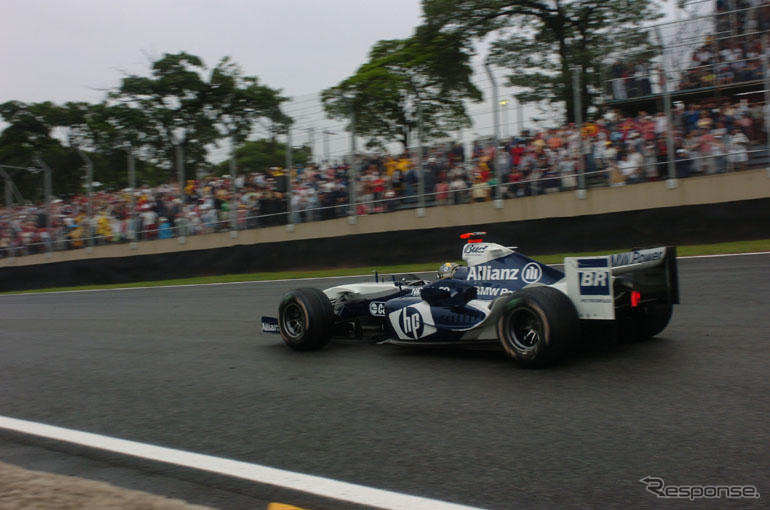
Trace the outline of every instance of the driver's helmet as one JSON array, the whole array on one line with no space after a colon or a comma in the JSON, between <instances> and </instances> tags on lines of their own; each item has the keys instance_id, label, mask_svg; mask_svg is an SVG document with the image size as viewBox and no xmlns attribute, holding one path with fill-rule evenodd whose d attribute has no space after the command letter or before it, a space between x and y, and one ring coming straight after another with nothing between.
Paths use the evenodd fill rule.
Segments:
<instances>
[{"instance_id":1,"label":"driver's helmet","mask_svg":"<svg viewBox=\"0 0 770 510\"><path fill-rule=\"evenodd\" d=\"M437 279L448 279L453 278L456 270L460 267L459 264L451 262L447 262L442 264L438 270L437 275Z\"/></svg>"}]
</instances>

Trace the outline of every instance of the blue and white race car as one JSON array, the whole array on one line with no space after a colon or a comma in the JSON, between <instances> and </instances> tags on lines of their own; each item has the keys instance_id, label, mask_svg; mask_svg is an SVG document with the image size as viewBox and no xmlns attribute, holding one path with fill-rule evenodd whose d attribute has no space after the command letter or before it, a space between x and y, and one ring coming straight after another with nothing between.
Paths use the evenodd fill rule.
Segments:
<instances>
[{"instance_id":1,"label":"blue and white race car","mask_svg":"<svg viewBox=\"0 0 770 510\"><path fill-rule=\"evenodd\" d=\"M373 329L383 343L413 346L435 346L498 343L507 355L523 366L543 366L569 355L581 340L602 336L647 338L660 333L669 322L674 304L680 302L675 247L659 247L609 255L565 258L563 271L541 263L507 247L483 241L481 232L461 235L467 241L462 250L462 258L468 266L448 263L441 267L435 281L426 282L416 277L334 286L323 291L313 288L298 288L287 293L281 300L277 318L262 316L262 332L279 334L289 347L299 351L323 348L335 335L358 336Z\"/></svg>"}]
</instances>

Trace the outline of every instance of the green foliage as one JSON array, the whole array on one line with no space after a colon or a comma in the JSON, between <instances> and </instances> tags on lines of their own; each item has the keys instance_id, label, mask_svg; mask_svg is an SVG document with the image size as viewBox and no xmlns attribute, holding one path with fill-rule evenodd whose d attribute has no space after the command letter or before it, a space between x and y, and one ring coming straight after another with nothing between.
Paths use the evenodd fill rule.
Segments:
<instances>
[{"instance_id":1,"label":"green foliage","mask_svg":"<svg viewBox=\"0 0 770 510\"><path fill-rule=\"evenodd\" d=\"M290 125L290 120L279 108L288 98L280 96L280 91L259 84L257 77L243 76L239 67L228 58L223 58L205 79L206 68L200 58L183 52L176 54L167 54L152 64L151 77L131 76L124 78L119 89L111 95L112 102L126 106L134 113L134 118L120 116L123 123L143 122L141 145L147 150L151 161L160 166L171 170L175 163L175 148L178 143L184 147L185 165L194 174L197 168L205 167L206 147L226 137L241 143L248 137L254 124L263 119L271 123L271 127Z\"/></svg>"},{"instance_id":2,"label":"green foliage","mask_svg":"<svg viewBox=\"0 0 770 510\"><path fill-rule=\"evenodd\" d=\"M240 172L264 172L272 167L286 167L286 144L273 139L262 139L254 141L247 141L236 150L236 166ZM311 150L308 146L296 147L292 146L292 162L296 165L306 165L311 159ZM216 173L220 175L229 173L229 162L225 161L217 165Z\"/></svg>"},{"instance_id":3,"label":"green foliage","mask_svg":"<svg viewBox=\"0 0 770 510\"><path fill-rule=\"evenodd\" d=\"M102 183L104 189L118 189L127 187L128 179L126 170L127 142L142 139L138 136L141 119L136 117L133 112L122 105L112 106L79 102L69 102L60 107L49 102L27 104L17 101L11 101L0 105L0 115L9 125L0 135L0 164L32 168L37 168L36 158L41 158L52 170L52 185L55 196L66 197L83 193L84 172L82 160L74 149L80 148L87 152L94 165L94 180ZM37 201L43 200L42 174L14 170L12 179L24 200ZM163 176L140 159L137 163L137 176L145 183L154 185L164 181ZM54 130L64 137L63 141L53 136Z\"/></svg>"},{"instance_id":4,"label":"green foliage","mask_svg":"<svg viewBox=\"0 0 770 510\"><path fill-rule=\"evenodd\" d=\"M571 66L576 66L580 69L582 106L584 111L595 104L602 89L602 68L613 59L636 60L648 60L657 50L645 31L638 30L643 24L661 18L660 6L652 0L423 0L423 9L426 23L439 29L443 32L465 37L467 46L477 39L492 35L493 39L489 61L510 71L507 84L521 88L516 98L523 102L561 102L566 104L567 119L574 120Z\"/></svg>"},{"instance_id":5,"label":"green foliage","mask_svg":"<svg viewBox=\"0 0 770 510\"><path fill-rule=\"evenodd\" d=\"M203 77L206 69L201 59L196 56L182 52L175 54L167 54L151 64L150 77L131 75L123 78L120 87L109 96L110 104L122 104L140 112L145 123L142 130L146 135L144 147L150 160L168 171L167 178L172 178L175 159L175 148L178 143L184 147L185 164L193 169L204 164L206 154L205 146L216 141L218 135L213 122L206 114L206 97L208 85Z\"/></svg>"},{"instance_id":6,"label":"green foliage","mask_svg":"<svg viewBox=\"0 0 770 510\"><path fill-rule=\"evenodd\" d=\"M193 175L198 167L206 167L207 147L224 138L233 139L240 145L250 135L253 125L261 121L269 123L269 130L275 133L285 132L291 121L281 110L281 104L287 100L279 91L259 84L256 77L243 76L239 68L228 58L223 58L207 77L207 69L199 57L182 52L164 56L151 64L149 76L129 75L102 103L68 102L61 106L46 102L27 104L16 100L0 104L0 116L8 125L0 134L0 164L31 168L35 157L41 157L52 169L54 195L65 197L82 192L83 164L75 149L86 151L94 165L94 180L102 183L106 189L120 189L128 186L127 151L130 146L136 156L137 183L153 185L167 182L174 177L176 143L180 142L184 149L186 169ZM25 200L39 200L42 195L42 178L28 172L14 172L14 182Z\"/></svg>"},{"instance_id":7,"label":"green foliage","mask_svg":"<svg viewBox=\"0 0 770 510\"><path fill-rule=\"evenodd\" d=\"M368 61L359 68L356 73L339 84L322 92L322 102L327 113L334 118L349 119L355 111L355 130L358 135L368 138L367 147L381 147L390 142L400 142L406 149L414 131L418 128L418 106L421 111L425 139L444 137L450 132L471 125L465 109L464 99L479 101L482 93L471 83L472 69L469 64L472 53L464 44L463 38L451 33L443 33L423 25L408 39L379 41L370 51Z\"/></svg>"},{"instance_id":8,"label":"green foliage","mask_svg":"<svg viewBox=\"0 0 770 510\"><path fill-rule=\"evenodd\" d=\"M207 114L212 121L220 126L221 133L235 140L237 144L243 143L251 132L253 124L262 120L270 123L268 130L275 132L284 132L292 120L281 111L280 105L288 99L279 95L281 91L259 84L257 77L243 76L240 68L227 57L224 57L212 71L206 95Z\"/></svg>"}]
</instances>

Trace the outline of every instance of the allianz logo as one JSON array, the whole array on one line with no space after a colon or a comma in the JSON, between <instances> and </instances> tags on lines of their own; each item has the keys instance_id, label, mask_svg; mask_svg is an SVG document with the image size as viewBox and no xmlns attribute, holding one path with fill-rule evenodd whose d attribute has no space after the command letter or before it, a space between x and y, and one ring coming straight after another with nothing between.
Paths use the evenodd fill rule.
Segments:
<instances>
[{"instance_id":1,"label":"allianz logo","mask_svg":"<svg viewBox=\"0 0 770 510\"><path fill-rule=\"evenodd\" d=\"M542 268L534 262L529 262L521 271L517 268L494 268L485 265L471 266L467 277L468 280L488 280L492 281L509 280L518 280L520 276L522 280L528 283L533 283L539 281L542 276Z\"/></svg>"}]
</instances>

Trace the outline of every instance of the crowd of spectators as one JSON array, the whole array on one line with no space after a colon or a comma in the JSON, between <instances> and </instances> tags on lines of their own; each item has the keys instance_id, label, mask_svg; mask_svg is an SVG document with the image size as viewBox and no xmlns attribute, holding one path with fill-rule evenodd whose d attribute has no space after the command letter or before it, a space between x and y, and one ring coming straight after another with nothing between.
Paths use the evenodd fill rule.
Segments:
<instances>
[{"instance_id":1,"label":"crowd of spectators","mask_svg":"<svg viewBox=\"0 0 770 510\"><path fill-rule=\"evenodd\" d=\"M762 43L758 37L748 36L741 36L722 39L710 38L692 54L691 64L682 76L679 85L680 90L719 86L726 86L741 82L757 81L762 79Z\"/></svg>"},{"instance_id":2,"label":"crowd of spectators","mask_svg":"<svg viewBox=\"0 0 770 510\"><path fill-rule=\"evenodd\" d=\"M770 0L715 0L713 32L704 38L703 44L694 49L690 55L690 60L676 77L669 75L667 79L678 84L673 87L678 90L686 90L729 86L734 84L761 80L763 76L761 35L770 29ZM656 66L652 69L647 60L617 61L610 65L608 80L608 92L615 101L650 95L654 92L660 92L660 87L653 91L653 84L662 81L661 70Z\"/></svg>"},{"instance_id":3,"label":"crowd of spectators","mask_svg":"<svg viewBox=\"0 0 770 510\"><path fill-rule=\"evenodd\" d=\"M354 169L347 164L324 163L297 166L289 173L278 167L232 176L215 176L187 181L181 193L176 183L155 187L96 192L91 196L90 215L87 196L53 200L49 222L44 203L17 205L0 209L0 257L84 247L90 245L189 236L236 229L246 229L343 217L352 213L349 192ZM640 112L634 117L625 117L615 109L577 126L571 124L535 132L523 131L522 136L501 141L497 150L491 140L475 140L467 149L460 143L439 144L423 151L423 187L426 206L490 201L496 197L498 185L503 199L530 196L576 189L582 172L588 186L619 186L668 178L668 124L663 113ZM766 140L762 103L724 99L686 105L678 104L672 113L676 174L678 178L744 169L749 162L751 145ZM355 168L355 215L375 214L419 206L420 180L416 152L398 155L358 156ZM502 179L498 184L495 164L499 166Z\"/></svg>"},{"instance_id":4,"label":"crowd of spectators","mask_svg":"<svg viewBox=\"0 0 770 510\"><path fill-rule=\"evenodd\" d=\"M638 60L634 63L615 61L609 68L610 77L611 93L614 100L623 100L652 94L652 84L650 78L650 69L649 62L645 60Z\"/></svg>"},{"instance_id":5,"label":"crowd of spectators","mask_svg":"<svg viewBox=\"0 0 770 510\"><path fill-rule=\"evenodd\" d=\"M705 39L704 44L692 52L690 65L681 78L679 89L688 89L718 86L727 86L735 83L762 80L762 48L761 33L770 30L770 0L716 0L715 13L714 32Z\"/></svg>"}]
</instances>

